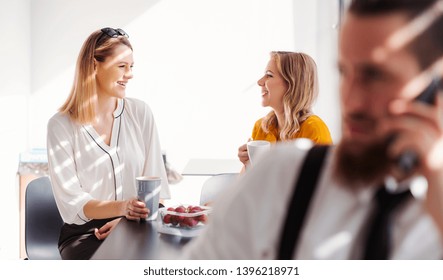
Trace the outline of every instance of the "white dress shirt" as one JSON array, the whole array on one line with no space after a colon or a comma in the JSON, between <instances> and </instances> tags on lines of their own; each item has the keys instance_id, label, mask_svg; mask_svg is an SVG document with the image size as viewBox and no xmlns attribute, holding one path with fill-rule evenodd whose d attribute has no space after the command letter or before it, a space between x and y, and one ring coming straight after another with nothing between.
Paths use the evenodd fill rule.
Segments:
<instances>
[{"instance_id":1,"label":"white dress shirt","mask_svg":"<svg viewBox=\"0 0 443 280\"><path fill-rule=\"evenodd\" d=\"M188 259L276 259L281 231L292 196L294 184L307 151L305 140L275 144L268 153L262 157L262 161L242 174L239 180L218 197L214 204L213 213L204 232L186 246L183 258ZM369 188L352 190L339 185L331 174L335 149L331 148L327 157L303 227L300 233L298 249L292 258L309 260L320 259L360 259L363 244L361 240L363 226L370 211L374 188ZM396 212L393 234L394 239L391 259L440 259L443 255L441 236L434 222L423 208L423 194L416 196Z\"/></svg>"},{"instance_id":2,"label":"white dress shirt","mask_svg":"<svg viewBox=\"0 0 443 280\"><path fill-rule=\"evenodd\" d=\"M74 122L65 114L57 113L48 121L47 143L49 172L56 202L62 217L65 223L83 224L89 220L83 212L84 205L92 199L101 200L126 200L137 196L135 177L140 176L161 176L162 182L160 197L165 199L170 198L170 193L157 130L152 112L148 105L139 100L129 98L119 99L117 108L114 112L114 117L110 145L106 144L91 125L82 125Z\"/></svg>"}]
</instances>

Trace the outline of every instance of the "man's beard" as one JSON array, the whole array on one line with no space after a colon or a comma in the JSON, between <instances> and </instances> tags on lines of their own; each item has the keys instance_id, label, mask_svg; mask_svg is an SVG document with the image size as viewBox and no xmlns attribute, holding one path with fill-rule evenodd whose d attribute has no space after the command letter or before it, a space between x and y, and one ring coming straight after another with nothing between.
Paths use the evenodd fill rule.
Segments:
<instances>
[{"instance_id":1,"label":"man's beard","mask_svg":"<svg viewBox=\"0 0 443 280\"><path fill-rule=\"evenodd\" d=\"M381 140L367 145L360 144L348 139L343 139L337 147L337 153L334 164L335 168L334 172L339 182L350 188L356 188L381 183L389 173L392 165L392 160L386 155L390 140ZM361 145L361 147L355 146L357 145Z\"/></svg>"}]
</instances>

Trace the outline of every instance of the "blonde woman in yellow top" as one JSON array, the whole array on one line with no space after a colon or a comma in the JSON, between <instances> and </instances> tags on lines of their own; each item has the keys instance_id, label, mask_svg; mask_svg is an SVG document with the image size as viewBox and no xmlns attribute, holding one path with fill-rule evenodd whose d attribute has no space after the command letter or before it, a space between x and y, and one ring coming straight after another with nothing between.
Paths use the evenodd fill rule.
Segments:
<instances>
[{"instance_id":1,"label":"blonde woman in yellow top","mask_svg":"<svg viewBox=\"0 0 443 280\"><path fill-rule=\"evenodd\" d=\"M253 129L252 135L250 140L266 140L272 142L291 140L297 138L309 138L316 144L332 144L331 136L327 125L317 116L312 113L312 107L318 95L318 83L316 63L309 55L303 53L274 51L270 53L270 59L267 65L264 76L258 80L257 84L261 87L262 101L262 106L273 108L267 115L256 122ZM244 144L238 148L238 156L241 162L246 166L249 161L247 150L247 145Z\"/></svg>"}]
</instances>

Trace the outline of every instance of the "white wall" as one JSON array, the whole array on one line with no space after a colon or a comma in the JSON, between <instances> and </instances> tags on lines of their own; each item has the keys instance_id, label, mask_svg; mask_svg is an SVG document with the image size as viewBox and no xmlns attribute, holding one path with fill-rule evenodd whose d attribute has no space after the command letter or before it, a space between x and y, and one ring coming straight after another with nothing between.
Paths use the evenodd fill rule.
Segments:
<instances>
[{"instance_id":1,"label":"white wall","mask_svg":"<svg viewBox=\"0 0 443 280\"><path fill-rule=\"evenodd\" d=\"M320 89L318 101L315 107L315 112L322 116L331 131L334 142L338 142L341 137L341 128L338 90L339 74L337 70L338 33L339 29L339 1L321 0L317 0L317 6L315 12L317 26L315 30L311 30L312 34L315 34L314 44L316 49L315 58L318 65Z\"/></svg>"},{"instance_id":2,"label":"white wall","mask_svg":"<svg viewBox=\"0 0 443 280\"><path fill-rule=\"evenodd\" d=\"M298 0L221 0L217 1L197 0L93 0L60 1L56 0L0 0L0 24L13 28L4 28L2 38L9 38L0 45L0 54L4 67L0 68L0 100L4 105L0 130L2 147L1 178L8 193L1 200L11 199L12 209L18 209L18 199L15 178L19 153L27 149L45 147L47 121L67 97L72 84L76 59L83 41L91 32L104 26L121 27L129 33L134 49L134 78L127 88L127 96L140 98L150 105L155 115L163 148L173 166L180 172L189 158L236 158L238 146L244 143L250 135L254 122L269 110L260 106L260 89L255 83L263 73L271 50L303 51L311 55L317 61L320 78L320 95L314 111L323 118L330 128L335 141L340 137L337 95L337 78L335 69L336 31L332 27L336 23L337 1L321 0L312 1ZM17 244L18 240L18 213L13 213L11 223L17 231L9 231L7 239L0 240L0 259L18 256ZM15 240L8 246L5 240ZM2 213L7 213L2 202Z\"/></svg>"},{"instance_id":3,"label":"white wall","mask_svg":"<svg viewBox=\"0 0 443 280\"><path fill-rule=\"evenodd\" d=\"M0 69L0 103L2 107L0 111L0 174L1 182L0 211L4 220L0 234L0 259L11 258L17 258L19 254L18 247L19 218L18 203L18 187L16 173L18 169L19 153L26 149L28 138L28 101L30 90L30 0L5 1L0 0L0 24L2 31L0 49L0 60L3 65Z\"/></svg>"},{"instance_id":4,"label":"white wall","mask_svg":"<svg viewBox=\"0 0 443 280\"><path fill-rule=\"evenodd\" d=\"M317 7L317 1L287 0L243 0L208 1L204 0L162 0L154 1L128 0L122 8L114 9L121 2L117 0L77 1L35 0L32 4L32 86L30 132L31 138L30 146L44 146L46 121L64 101L72 84L74 63L82 42L90 32L103 26L122 27L129 33L134 49L135 66L134 71L135 78L131 81L126 95L145 100L153 109L159 129L162 144L172 165L181 170L189 158L236 158L237 149L250 135L254 121L269 111L260 105L260 89L255 83L262 74L271 50L290 50L307 52L318 60L322 91L315 110L330 126L334 139L338 138L335 121L338 114L331 102L335 97L335 84L330 69L330 54L334 48L319 49L318 42L329 43L324 34L318 34L319 20L318 11L323 11L323 19L331 10ZM325 22L322 32L327 32L326 37L331 36L332 23Z\"/></svg>"}]
</instances>

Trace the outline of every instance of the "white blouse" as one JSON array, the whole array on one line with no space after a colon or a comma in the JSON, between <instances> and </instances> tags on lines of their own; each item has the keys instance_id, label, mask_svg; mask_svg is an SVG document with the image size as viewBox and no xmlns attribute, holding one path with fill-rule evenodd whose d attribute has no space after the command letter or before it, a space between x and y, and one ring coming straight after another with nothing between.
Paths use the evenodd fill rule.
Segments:
<instances>
[{"instance_id":1,"label":"white blouse","mask_svg":"<svg viewBox=\"0 0 443 280\"><path fill-rule=\"evenodd\" d=\"M65 223L83 224L89 220L83 212L84 205L91 200L126 200L137 196L135 178L139 176L157 176L162 178L161 198L166 199L170 198L170 192L158 134L153 115L148 105L142 101L130 98L119 99L117 108L114 112L114 119L110 144L108 146L91 125L83 125L73 122L67 114L57 113L49 120L47 129L47 144L49 173L57 206Z\"/></svg>"}]
</instances>

